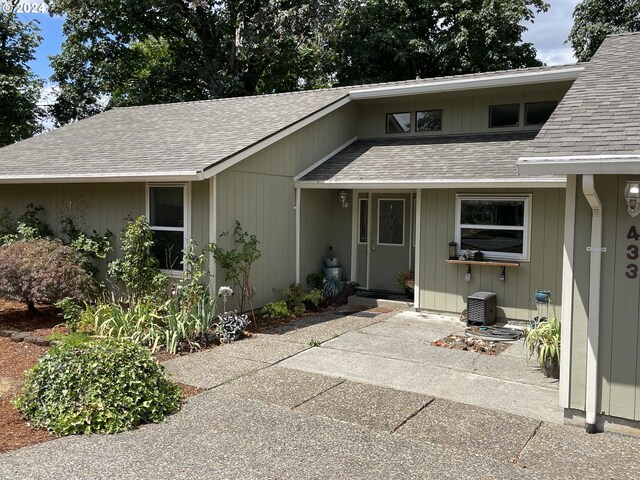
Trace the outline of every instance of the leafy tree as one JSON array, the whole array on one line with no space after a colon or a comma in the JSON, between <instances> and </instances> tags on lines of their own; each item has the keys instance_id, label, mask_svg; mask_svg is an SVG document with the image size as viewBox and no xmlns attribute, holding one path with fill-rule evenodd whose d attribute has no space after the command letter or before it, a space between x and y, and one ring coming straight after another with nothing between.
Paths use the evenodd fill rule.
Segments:
<instances>
[{"instance_id":1,"label":"leafy tree","mask_svg":"<svg viewBox=\"0 0 640 480\"><path fill-rule=\"evenodd\" d=\"M41 39L36 21L22 23L14 13L0 12L0 147L32 136L42 130L39 119L43 112L37 105L43 83L33 74L28 66L28 62L34 59L35 50L40 43Z\"/></svg>"},{"instance_id":2,"label":"leafy tree","mask_svg":"<svg viewBox=\"0 0 640 480\"><path fill-rule=\"evenodd\" d=\"M94 114L103 108L104 99L108 98L109 106L134 105L278 92L327 85L327 72L317 66L326 64L324 46L326 26L333 15L336 0L198 0L190 2L177 0L47 0L51 13L65 15L64 32L66 36L61 53L52 58L53 78L60 86L60 95L52 111L58 123L62 124Z\"/></svg>"},{"instance_id":3,"label":"leafy tree","mask_svg":"<svg viewBox=\"0 0 640 480\"><path fill-rule=\"evenodd\" d=\"M607 35L617 33L632 32L640 30L640 2L636 0L583 0L574 10L574 23L568 39L572 46L575 55L579 61L588 61L595 53Z\"/></svg>"},{"instance_id":4,"label":"leafy tree","mask_svg":"<svg viewBox=\"0 0 640 480\"><path fill-rule=\"evenodd\" d=\"M333 42L336 58L336 72L340 84L349 85L362 83L392 81L446 75L535 66L541 66L532 43L522 43L522 35L526 28L522 23L532 21L536 13L547 10L548 6L543 0L489 0L485 1L457 0L346 0L342 5Z\"/></svg>"}]
</instances>

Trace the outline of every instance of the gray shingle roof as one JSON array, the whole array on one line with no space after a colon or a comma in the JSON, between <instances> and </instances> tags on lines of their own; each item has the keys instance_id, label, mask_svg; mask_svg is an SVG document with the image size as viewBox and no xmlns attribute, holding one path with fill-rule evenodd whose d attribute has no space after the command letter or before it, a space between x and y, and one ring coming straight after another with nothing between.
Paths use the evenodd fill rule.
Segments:
<instances>
[{"instance_id":1,"label":"gray shingle roof","mask_svg":"<svg viewBox=\"0 0 640 480\"><path fill-rule=\"evenodd\" d=\"M149 178L159 175L194 175L259 142L348 96L349 92L380 86L398 86L442 83L454 79L471 79L520 73L543 72L566 68L566 65L482 73L381 84L269 95L113 109L93 117L0 149L0 182L24 179L50 178L139 176Z\"/></svg>"},{"instance_id":2,"label":"gray shingle roof","mask_svg":"<svg viewBox=\"0 0 640 480\"><path fill-rule=\"evenodd\" d=\"M614 154L640 154L640 33L615 35L607 37L597 52L574 83L551 117L543 127L525 156L535 157Z\"/></svg>"},{"instance_id":3,"label":"gray shingle roof","mask_svg":"<svg viewBox=\"0 0 640 480\"><path fill-rule=\"evenodd\" d=\"M436 136L400 139L376 139L356 141L301 178L300 182L320 182L336 184L412 182L452 182L514 181L521 180L516 168L516 161L527 148L535 136L535 132L531 133L459 135Z\"/></svg>"}]
</instances>

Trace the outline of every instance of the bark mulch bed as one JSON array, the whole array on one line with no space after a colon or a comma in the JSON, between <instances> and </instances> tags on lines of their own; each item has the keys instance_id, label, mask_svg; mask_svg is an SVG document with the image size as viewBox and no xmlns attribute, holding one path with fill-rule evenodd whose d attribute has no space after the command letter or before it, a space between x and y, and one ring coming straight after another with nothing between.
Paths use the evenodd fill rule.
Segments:
<instances>
[{"instance_id":1,"label":"bark mulch bed","mask_svg":"<svg viewBox=\"0 0 640 480\"><path fill-rule=\"evenodd\" d=\"M432 345L456 350L468 351L480 354L493 355L498 355L511 346L511 343L486 341L484 340L471 338L464 335L450 335L439 340L431 342Z\"/></svg>"}]
</instances>

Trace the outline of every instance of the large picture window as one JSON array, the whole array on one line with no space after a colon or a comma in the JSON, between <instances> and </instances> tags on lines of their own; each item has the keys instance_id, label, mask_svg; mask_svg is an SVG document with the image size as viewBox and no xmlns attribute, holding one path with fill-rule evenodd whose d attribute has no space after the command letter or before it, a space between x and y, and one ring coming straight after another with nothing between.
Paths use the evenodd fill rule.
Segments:
<instances>
[{"instance_id":1,"label":"large picture window","mask_svg":"<svg viewBox=\"0 0 640 480\"><path fill-rule=\"evenodd\" d=\"M187 232L186 223L187 216L186 185L170 185L148 185L148 218L153 235L154 243L152 252L158 260L162 270L171 271L182 271L184 267L182 263L183 257L183 250L186 245Z\"/></svg>"},{"instance_id":2,"label":"large picture window","mask_svg":"<svg viewBox=\"0 0 640 480\"><path fill-rule=\"evenodd\" d=\"M529 204L530 196L506 197L464 196L460 195L457 200L456 217L456 241L460 246L461 251L471 250L471 252L482 251L487 258L511 260L528 260L528 250Z\"/></svg>"}]
</instances>

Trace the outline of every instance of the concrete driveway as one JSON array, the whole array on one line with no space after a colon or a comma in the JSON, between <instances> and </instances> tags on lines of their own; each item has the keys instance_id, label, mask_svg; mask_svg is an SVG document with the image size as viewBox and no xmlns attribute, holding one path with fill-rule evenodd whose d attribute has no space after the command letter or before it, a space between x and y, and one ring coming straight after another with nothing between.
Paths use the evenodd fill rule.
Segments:
<instances>
[{"instance_id":1,"label":"concrete driveway","mask_svg":"<svg viewBox=\"0 0 640 480\"><path fill-rule=\"evenodd\" d=\"M429 346L427 339L461 327L449 319L370 311L348 316L324 316L304 319L269 335L259 335L227 346L169 361L166 366L176 379L208 390L188 400L182 411L160 424L146 426L124 434L67 437L0 456L0 479L19 479L208 479L217 478L252 479L360 479L531 479L640 478L639 439L612 434L586 435L583 430L558 424L552 407L534 404L540 400L517 399L503 394L512 388L555 396L555 387L530 374L515 382L508 367L495 374L498 364L485 365L489 360ZM519 358L515 350L503 358L506 365L515 365ZM320 347L309 347L311 339L322 343ZM458 387L441 385L449 380Z\"/></svg>"}]
</instances>

